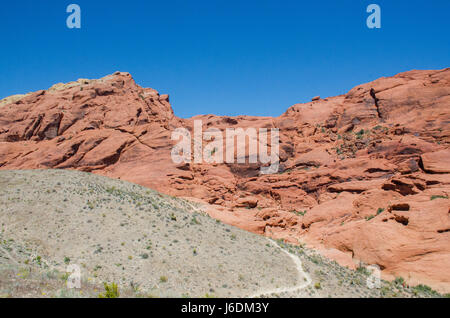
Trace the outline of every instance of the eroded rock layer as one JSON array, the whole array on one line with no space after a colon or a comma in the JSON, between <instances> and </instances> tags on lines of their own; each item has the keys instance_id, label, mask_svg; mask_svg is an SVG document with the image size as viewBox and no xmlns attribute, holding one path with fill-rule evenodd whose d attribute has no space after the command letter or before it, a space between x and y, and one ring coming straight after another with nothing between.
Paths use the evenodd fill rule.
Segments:
<instances>
[{"instance_id":1,"label":"eroded rock layer","mask_svg":"<svg viewBox=\"0 0 450 318\"><path fill-rule=\"evenodd\" d=\"M210 204L208 208L211 215L226 222L254 232L296 243L301 240L316 246L329 256L351 267L358 261L379 265L386 276L402 276L411 284L424 283L444 291L450 292L450 69L433 71L411 71L357 86L344 95L322 99L315 97L311 103L293 105L279 117L224 116L203 115L184 120L173 115L168 95L161 95L155 90L138 86L129 74L118 72L98 80L81 80L66 84L57 84L48 90L17 96L0 101L0 169L75 169L127 180L176 196L196 198ZM192 130L194 120L202 120L204 128L280 128L280 169L277 174L260 175L260 164L175 164L171 158L171 151L176 141L171 140L171 132L180 126Z\"/></svg>"}]
</instances>

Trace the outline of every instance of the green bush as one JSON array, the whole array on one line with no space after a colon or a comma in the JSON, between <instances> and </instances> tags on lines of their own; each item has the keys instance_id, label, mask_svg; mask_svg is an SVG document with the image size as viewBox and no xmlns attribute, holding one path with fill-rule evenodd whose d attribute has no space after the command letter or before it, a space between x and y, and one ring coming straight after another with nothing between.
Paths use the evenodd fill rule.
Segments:
<instances>
[{"instance_id":1,"label":"green bush","mask_svg":"<svg viewBox=\"0 0 450 318\"><path fill-rule=\"evenodd\" d=\"M420 284L418 285L413 287L413 291L416 293L428 294L431 295L437 295L439 294L430 287L426 285Z\"/></svg>"},{"instance_id":2,"label":"green bush","mask_svg":"<svg viewBox=\"0 0 450 318\"><path fill-rule=\"evenodd\" d=\"M168 281L168 278L165 276L161 276L160 278L160 282L164 283Z\"/></svg>"},{"instance_id":3,"label":"green bush","mask_svg":"<svg viewBox=\"0 0 450 318\"><path fill-rule=\"evenodd\" d=\"M430 199L430 200L441 199L446 199L450 198L448 196L438 195L432 195Z\"/></svg>"},{"instance_id":4,"label":"green bush","mask_svg":"<svg viewBox=\"0 0 450 318\"><path fill-rule=\"evenodd\" d=\"M360 265L356 270L358 273L369 276L372 273L365 267Z\"/></svg>"},{"instance_id":5,"label":"green bush","mask_svg":"<svg viewBox=\"0 0 450 318\"><path fill-rule=\"evenodd\" d=\"M120 295L118 290L118 286L114 282L110 285L109 285L106 283L104 283L105 293L101 293L98 295L100 299L101 298L118 298Z\"/></svg>"},{"instance_id":6,"label":"green bush","mask_svg":"<svg viewBox=\"0 0 450 318\"><path fill-rule=\"evenodd\" d=\"M396 277L394 281L395 284L399 285L403 285L405 282L403 278L401 277Z\"/></svg>"}]
</instances>

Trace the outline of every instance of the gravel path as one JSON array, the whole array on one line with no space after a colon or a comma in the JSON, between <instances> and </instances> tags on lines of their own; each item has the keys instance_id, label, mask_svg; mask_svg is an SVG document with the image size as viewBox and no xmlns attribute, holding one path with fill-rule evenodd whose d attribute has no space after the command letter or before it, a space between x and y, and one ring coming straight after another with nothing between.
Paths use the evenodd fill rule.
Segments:
<instances>
[{"instance_id":1,"label":"gravel path","mask_svg":"<svg viewBox=\"0 0 450 318\"><path fill-rule=\"evenodd\" d=\"M298 273L297 280L299 283L298 285L290 287L283 287L270 290L264 290L257 293L251 296L251 298L257 298L273 294L289 293L293 292L297 292L305 288L310 285L312 281L309 275L303 270L302 263L298 256L291 253L281 247L276 243L270 239L268 239L270 243L280 249L284 253L290 257L295 265L296 269Z\"/></svg>"}]
</instances>

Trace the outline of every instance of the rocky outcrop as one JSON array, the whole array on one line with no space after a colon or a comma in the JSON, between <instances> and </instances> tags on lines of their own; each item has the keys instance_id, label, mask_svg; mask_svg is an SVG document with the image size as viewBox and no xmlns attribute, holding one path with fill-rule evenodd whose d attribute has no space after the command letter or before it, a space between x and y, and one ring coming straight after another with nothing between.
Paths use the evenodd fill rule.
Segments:
<instances>
[{"instance_id":1,"label":"rocky outcrop","mask_svg":"<svg viewBox=\"0 0 450 318\"><path fill-rule=\"evenodd\" d=\"M225 117L206 114L185 119L174 116L168 95L161 95L155 90L138 86L129 74L118 72L98 80L80 80L66 84L58 84L49 89L0 101L0 169L35 169L60 168L87 171L137 183L171 195L195 198L209 204L209 214L223 221L254 232L296 243L301 240L327 251L327 255L346 255L346 266L350 256L356 261L379 265L387 277L402 276L412 284L425 283L444 291L450 291L450 166L450 69L434 71L411 71L357 86L344 95L327 98L315 98L309 103L292 105L284 114L276 118L247 116ZM174 142L170 135L175 128L185 127L193 131L194 120L202 120L204 129L217 128L223 132L227 128L280 128L280 168L277 174L260 175L260 164L248 163L249 152L244 163L225 164L204 163L176 164L170 157Z\"/></svg>"},{"instance_id":2,"label":"rocky outcrop","mask_svg":"<svg viewBox=\"0 0 450 318\"><path fill-rule=\"evenodd\" d=\"M444 149L434 152L426 153L421 156L421 161L423 168L423 170L429 173L450 173L450 149Z\"/></svg>"}]
</instances>

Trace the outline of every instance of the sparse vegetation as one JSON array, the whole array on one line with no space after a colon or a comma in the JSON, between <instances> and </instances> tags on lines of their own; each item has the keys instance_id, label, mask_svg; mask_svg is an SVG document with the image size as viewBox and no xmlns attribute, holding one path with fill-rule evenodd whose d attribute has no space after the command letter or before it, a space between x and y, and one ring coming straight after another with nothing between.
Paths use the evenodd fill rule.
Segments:
<instances>
[{"instance_id":1,"label":"sparse vegetation","mask_svg":"<svg viewBox=\"0 0 450 318\"><path fill-rule=\"evenodd\" d=\"M363 136L365 132L364 129L362 129L358 132L354 134L356 134L356 138L358 139L362 139Z\"/></svg>"},{"instance_id":2,"label":"sparse vegetation","mask_svg":"<svg viewBox=\"0 0 450 318\"><path fill-rule=\"evenodd\" d=\"M117 284L113 282L113 283L110 284L104 283L104 286L105 292L98 295L99 298L117 298L120 296Z\"/></svg>"},{"instance_id":3,"label":"sparse vegetation","mask_svg":"<svg viewBox=\"0 0 450 318\"><path fill-rule=\"evenodd\" d=\"M199 225L201 224L200 221L197 220L196 215L193 215L191 220L191 224L194 225Z\"/></svg>"},{"instance_id":4,"label":"sparse vegetation","mask_svg":"<svg viewBox=\"0 0 450 318\"><path fill-rule=\"evenodd\" d=\"M413 291L415 294L416 295L422 294L426 294L434 296L439 296L439 294L430 287L426 285L420 284L418 285L413 287Z\"/></svg>"},{"instance_id":5,"label":"sparse vegetation","mask_svg":"<svg viewBox=\"0 0 450 318\"><path fill-rule=\"evenodd\" d=\"M400 285L404 285L405 283L404 279L401 277L396 277L394 281L395 284Z\"/></svg>"},{"instance_id":6,"label":"sparse vegetation","mask_svg":"<svg viewBox=\"0 0 450 318\"><path fill-rule=\"evenodd\" d=\"M294 211L290 211L293 213L300 216L304 216L307 212L307 210L302 211L298 211L292 210Z\"/></svg>"},{"instance_id":7,"label":"sparse vegetation","mask_svg":"<svg viewBox=\"0 0 450 318\"><path fill-rule=\"evenodd\" d=\"M23 286L34 284L45 287L48 281L51 287L36 288L36 295L40 297L97 297L117 294L112 283L106 288L98 286L94 282L115 280L118 286L126 286L121 292L121 297L168 297L186 295L186 286L190 286L189 297L204 297L206 289L210 295L225 296L244 296L265 289L291 286L298 274L292 267L292 260L263 237L251 234L216 221L203 214L193 203L164 195L124 182L82 173L50 170L39 172L41 177L35 181L29 178L23 183L21 177L35 172L10 172L16 185L0 188L0 208L15 212L2 214L0 247L18 259L20 266L16 265L13 278ZM290 293L279 293L279 297L335 297L339 296L362 297L443 297L422 286L412 288L398 278L396 282L382 282L382 289L369 290L366 285L367 273L363 266L354 271L340 266L316 253L304 245L300 246L290 245L279 239L278 243L281 248L299 258L302 263L303 270L311 275L312 283L304 289ZM58 258L51 258L52 250L46 251L45 260L37 254L37 246L16 248L16 240L21 241L20 233L8 231L8 222L18 219L22 212L31 222L26 223L27 233L34 233L39 240L48 240L50 248L59 249ZM53 267L76 262L83 258L83 271L86 275L82 285L83 296L77 291L64 291L70 273L53 272ZM15 262L0 257L0 286L9 286L12 279L5 277L4 261L10 266ZM200 274L205 268L204 259L208 259L208 266L214 266L219 274L212 279L202 280ZM16 192L16 187L33 194L37 201L11 200ZM84 232L66 231L69 213L72 219L84 226ZM55 213L54 209L48 209L45 201L48 196L61 206L61 212ZM45 178L46 173L64 176L59 186ZM6 291L0 287L0 295L7 294L13 297L20 295L19 289ZM188 259L198 270L192 272L192 268L184 266L180 260ZM50 219L44 229L34 225L44 218ZM45 212L37 214L31 213L35 206ZM65 246L76 244L76 249L64 250ZM306 215L306 211L291 211L298 215ZM86 202L92 203L95 207L91 211ZM59 191L46 193L47 187ZM213 237L214 249L209 248ZM244 250L242 246L252 246ZM6 240L5 235L12 236Z\"/></svg>"},{"instance_id":8,"label":"sparse vegetation","mask_svg":"<svg viewBox=\"0 0 450 318\"><path fill-rule=\"evenodd\" d=\"M449 198L448 196L438 195L432 195L430 198L430 200L441 199L449 199Z\"/></svg>"},{"instance_id":9,"label":"sparse vegetation","mask_svg":"<svg viewBox=\"0 0 450 318\"><path fill-rule=\"evenodd\" d=\"M370 275L369 269L368 271L367 268L361 265L358 266L356 271L359 273L360 273L364 275L368 275L366 276Z\"/></svg>"},{"instance_id":10,"label":"sparse vegetation","mask_svg":"<svg viewBox=\"0 0 450 318\"><path fill-rule=\"evenodd\" d=\"M166 283L168 280L167 276L160 276L160 282L162 283Z\"/></svg>"}]
</instances>

